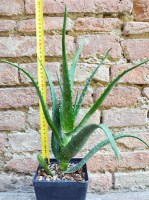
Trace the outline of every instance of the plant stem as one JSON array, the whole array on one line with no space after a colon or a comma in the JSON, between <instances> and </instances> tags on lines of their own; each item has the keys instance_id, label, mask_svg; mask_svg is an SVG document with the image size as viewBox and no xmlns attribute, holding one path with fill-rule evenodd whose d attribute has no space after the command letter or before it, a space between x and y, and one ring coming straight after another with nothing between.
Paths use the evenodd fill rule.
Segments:
<instances>
[{"instance_id":1,"label":"plant stem","mask_svg":"<svg viewBox=\"0 0 149 200\"><path fill-rule=\"evenodd\" d=\"M61 172L66 171L67 171L68 165L69 163L60 162L60 171L63 171Z\"/></svg>"}]
</instances>

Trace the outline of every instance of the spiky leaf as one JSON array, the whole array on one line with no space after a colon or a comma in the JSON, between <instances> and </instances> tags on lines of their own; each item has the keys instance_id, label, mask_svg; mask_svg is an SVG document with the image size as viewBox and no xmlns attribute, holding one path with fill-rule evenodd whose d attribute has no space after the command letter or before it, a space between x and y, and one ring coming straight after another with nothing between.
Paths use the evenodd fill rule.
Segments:
<instances>
[{"instance_id":1,"label":"spiky leaf","mask_svg":"<svg viewBox=\"0 0 149 200\"><path fill-rule=\"evenodd\" d=\"M62 86L58 73L56 71L56 74L58 82L60 88L61 94L63 93L63 89Z\"/></svg>"},{"instance_id":2,"label":"spiky leaf","mask_svg":"<svg viewBox=\"0 0 149 200\"><path fill-rule=\"evenodd\" d=\"M100 150L105 146L110 143L109 139L107 139L99 143L93 148L92 148L86 156L74 167L67 170L66 173L72 173L78 170L83 167L83 166L94 154ZM138 137L133 135L127 134L120 134L116 136L114 136L115 141L116 140L127 137L135 138L139 140L149 147L149 146L145 141Z\"/></svg>"},{"instance_id":3,"label":"spiky leaf","mask_svg":"<svg viewBox=\"0 0 149 200\"><path fill-rule=\"evenodd\" d=\"M83 100L85 96L89 86L94 76L100 67L103 63L107 57L111 49L109 49L102 60L97 66L90 76L88 80L87 80L84 88L82 92L78 101L78 103L76 107L74 115L75 119L77 118L79 111L82 105Z\"/></svg>"},{"instance_id":4,"label":"spiky leaf","mask_svg":"<svg viewBox=\"0 0 149 200\"><path fill-rule=\"evenodd\" d=\"M70 142L63 148L62 148L60 156L60 160L66 162L67 162L77 154L81 149L87 141L89 137L97 128L101 128L104 132L108 138L113 149L117 158L119 158L119 155L117 147L112 134L111 132L106 125L102 124L101 125L96 124L92 124L83 128L81 131L71 138Z\"/></svg>"},{"instance_id":5,"label":"spiky leaf","mask_svg":"<svg viewBox=\"0 0 149 200\"><path fill-rule=\"evenodd\" d=\"M56 95L56 92L51 78L50 75L46 69L43 65L41 61L38 59L46 75L48 82L49 88L50 88L52 103L52 118L54 123L57 128L59 134L62 139L61 129L60 122L60 118L59 107ZM59 155L60 149L60 145L58 143L56 138L55 137L54 133L52 131L52 137L51 141L52 151L56 159L57 157L57 160Z\"/></svg>"},{"instance_id":6,"label":"spiky leaf","mask_svg":"<svg viewBox=\"0 0 149 200\"><path fill-rule=\"evenodd\" d=\"M72 100L72 96L71 85L69 77L68 62L67 64L66 47L65 39L66 31L66 25L67 11L65 6L65 8L64 19L62 35L62 57L63 61L62 68L63 88L63 92L62 95L60 111L61 113L61 124L64 131L64 132L68 132L72 130L73 129L74 121L73 109Z\"/></svg>"},{"instance_id":7,"label":"spiky leaf","mask_svg":"<svg viewBox=\"0 0 149 200\"><path fill-rule=\"evenodd\" d=\"M85 124L86 124L89 119L100 106L106 98L112 89L119 80L126 74L130 71L140 66L141 65L146 63L149 62L149 60L145 60L147 61L144 61L124 71L115 78L108 86L101 95L98 100L97 100L86 114L80 123L72 132L68 133L68 135L71 135L76 133L80 131Z\"/></svg>"},{"instance_id":8,"label":"spiky leaf","mask_svg":"<svg viewBox=\"0 0 149 200\"><path fill-rule=\"evenodd\" d=\"M73 84L74 80L75 72L78 60L79 60L79 57L83 49L85 41L82 41L77 51L73 61L70 69L69 72L70 79L71 83L71 87L73 88Z\"/></svg>"},{"instance_id":9,"label":"spiky leaf","mask_svg":"<svg viewBox=\"0 0 149 200\"><path fill-rule=\"evenodd\" d=\"M75 111L78 100L78 94L79 96L78 90L77 92L74 104L73 109Z\"/></svg>"},{"instance_id":10,"label":"spiky leaf","mask_svg":"<svg viewBox=\"0 0 149 200\"><path fill-rule=\"evenodd\" d=\"M28 77L32 82L35 87L41 103L43 111L44 114L47 122L50 127L55 135L55 136L57 140L61 147L62 145L63 147L63 144L58 132L56 127L55 126L55 125L51 119L50 115L49 114L48 107L44 100L40 90L38 84L30 74L31 73L29 73L21 67L18 65L14 63L12 63L6 60L2 60L2 62L9 64L14 67L18 69L28 76Z\"/></svg>"}]
</instances>

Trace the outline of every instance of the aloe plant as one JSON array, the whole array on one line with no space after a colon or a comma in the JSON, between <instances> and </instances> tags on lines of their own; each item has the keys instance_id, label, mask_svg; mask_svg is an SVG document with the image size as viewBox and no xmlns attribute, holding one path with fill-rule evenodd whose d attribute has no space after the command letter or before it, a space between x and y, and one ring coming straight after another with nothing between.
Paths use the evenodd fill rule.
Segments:
<instances>
[{"instance_id":1,"label":"aloe plant","mask_svg":"<svg viewBox=\"0 0 149 200\"><path fill-rule=\"evenodd\" d=\"M86 125L90 118L94 113L101 105L117 82L127 73L143 64L147 63L149 60L145 60L126 70L117 76L107 87L96 102L92 106L77 126L75 128L75 123L81 107L82 103L92 79L107 57L111 49L109 49L101 61L97 66L88 79L80 96L77 92L76 98L74 104L72 99L73 93L74 81L74 77L78 60L81 53L84 45L84 40L80 45L72 62L70 69L68 67L65 39L66 33L66 27L67 11L65 7L64 20L62 34L62 84L57 74L57 76L59 85L61 93L60 101L58 101L56 94L55 88L52 82L50 74L47 71L45 67L41 64L45 72L50 89L52 102L52 116L50 116L46 102L44 100L40 90L38 84L32 76L31 74L30 74L17 64L4 60L3 62L7 63L23 72L31 80L35 87L42 106L43 111L47 122L52 131L51 144L52 151L55 157L59 162L61 171L69 173L70 172L74 172L79 169L98 151L106 145L110 144L114 152L117 159L119 159L119 152L117 147L116 140L127 137L131 137L139 140L149 147L147 143L139 137L128 134L120 134L115 137L105 124L94 124ZM78 153L97 128L102 129L108 139L100 142L93 148L89 152L75 167L68 169L68 164L71 159L78 154ZM48 169L46 163L40 154L38 157L38 159L41 165L47 173L52 175Z\"/></svg>"}]
</instances>

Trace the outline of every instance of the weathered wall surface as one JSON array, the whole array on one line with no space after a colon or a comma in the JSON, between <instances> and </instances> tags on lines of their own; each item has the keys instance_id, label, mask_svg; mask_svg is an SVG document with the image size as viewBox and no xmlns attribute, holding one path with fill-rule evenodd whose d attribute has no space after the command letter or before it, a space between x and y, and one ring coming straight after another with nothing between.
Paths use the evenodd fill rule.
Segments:
<instances>
[{"instance_id":1,"label":"weathered wall surface","mask_svg":"<svg viewBox=\"0 0 149 200\"><path fill-rule=\"evenodd\" d=\"M67 26L67 51L70 62L79 41L85 37L87 42L79 62L76 74L76 80L75 92L80 91L90 73L97 65L106 51L112 47L112 49L108 58L95 77L86 96L80 116L80 119L87 109L98 97L111 80L122 71L130 67L141 60L149 58L149 0L143 0L66 0L62 1L58 0L45 0L45 5L44 9L45 17L45 40L47 67L53 78L55 85L57 85L56 72L60 73L61 57L61 33L63 17L64 4L67 4L69 15ZM38 99L35 91L31 83L22 73L0 62L0 191L23 188L31 185L32 173L35 169L37 165L36 156L40 150L39 118L38 109ZM91 121L105 123L112 128L114 134L123 133L131 133L135 135L140 136L149 142L149 126L148 122L149 98L149 64L147 64L131 72L123 78L112 91L100 110L92 117ZM121 153L121 160L118 162L109 147L104 148L101 152L97 153L88 163L88 167L90 171L90 190L99 192L103 192L115 189L123 190L128 189L139 190L149 186L149 152L144 145L135 140L128 139L124 139L117 142ZM0 58L5 58L18 63L37 77L36 52L35 23L35 18L34 1L28 0L10 0L8 1L0 0ZM98 130L83 149L80 155L85 155L86 152L105 136ZM52 104L49 97L49 105Z\"/></svg>"}]
</instances>

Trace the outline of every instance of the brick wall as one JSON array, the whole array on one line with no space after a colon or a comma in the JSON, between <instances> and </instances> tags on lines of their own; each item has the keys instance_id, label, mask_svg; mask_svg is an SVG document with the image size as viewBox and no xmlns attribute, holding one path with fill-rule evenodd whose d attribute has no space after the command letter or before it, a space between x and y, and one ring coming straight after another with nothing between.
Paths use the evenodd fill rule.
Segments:
<instances>
[{"instance_id":1,"label":"brick wall","mask_svg":"<svg viewBox=\"0 0 149 200\"><path fill-rule=\"evenodd\" d=\"M80 91L87 78L96 65L107 50L112 47L112 50L108 58L103 66L96 75L89 89L80 114L80 119L86 113L87 109L98 97L111 80L122 71L130 67L135 63L143 59L149 58L149 0L88 0L84 1L80 0L65 0L63 1L45 0L45 39L47 67L52 75L55 85L57 85L56 72L60 73L61 55L61 33L63 17L64 3L66 3L69 11L69 16L67 26L67 51L70 62L79 41L83 38L86 38L87 42L78 64L75 82L76 80L75 92ZM0 62L0 191L4 191L12 189L20 189L31 185L32 173L35 169L37 165L36 156L40 150L38 99L35 91L30 81L22 73ZM112 91L100 110L95 113L90 121L106 123L112 129L114 134L123 133L132 133L145 139L149 142L149 126L148 122L149 98L149 63L131 72L123 78ZM138 190L143 189L149 186L149 152L144 145L135 140L128 139L118 140L121 157L120 162L116 161L113 153L108 146L94 156L88 163L90 174L90 191L105 192L112 190L126 190L124 189ZM37 78L36 51L35 20L34 1L26 0L10 0L8 1L0 0L0 58L6 58L21 65ZM96 131L93 136L85 146L80 155L85 155L86 152L104 137L102 132ZM52 104L49 97L49 105Z\"/></svg>"}]
</instances>

